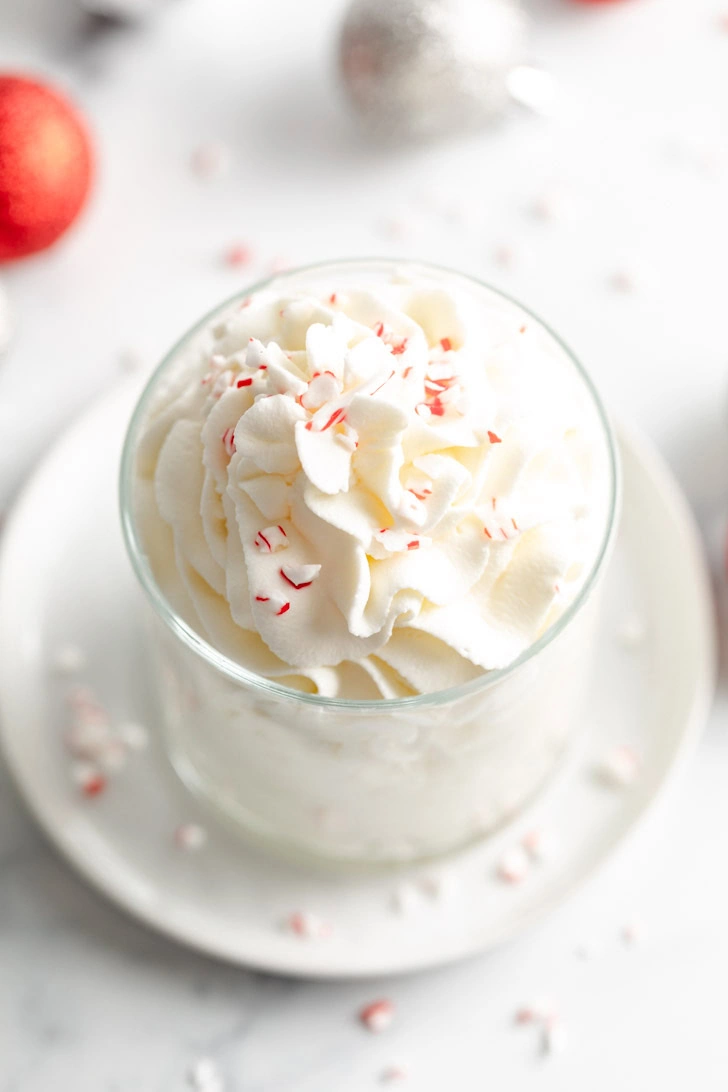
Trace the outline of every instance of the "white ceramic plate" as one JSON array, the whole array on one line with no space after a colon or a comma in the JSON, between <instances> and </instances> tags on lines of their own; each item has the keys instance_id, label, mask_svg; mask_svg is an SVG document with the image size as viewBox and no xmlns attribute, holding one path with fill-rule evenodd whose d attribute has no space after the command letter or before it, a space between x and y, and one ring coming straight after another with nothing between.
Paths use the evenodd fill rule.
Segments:
<instances>
[{"instance_id":1,"label":"white ceramic plate","mask_svg":"<svg viewBox=\"0 0 728 1092\"><path fill-rule=\"evenodd\" d=\"M709 588L697 534L687 506L667 470L644 441L623 437L624 516L606 593L606 610L598 652L599 666L580 743L559 776L524 817L493 840L429 868L342 877L269 859L241 842L206 813L176 779L154 737L154 704L139 621L139 595L122 544L117 508L117 470L122 437L138 390L131 382L96 406L53 448L24 491L7 529L0 568L0 692L1 736L7 759L26 801L48 835L88 880L135 916L187 945L229 961L283 973L311 976L361 976L408 971L465 957L510 938L562 899L601 864L641 819L698 739L712 694L715 647ZM99 797L85 798L74 783L63 739L69 686L75 681L91 685L115 720L139 721L153 730L150 748L134 755ZM533 869L523 883L508 886L496 877L501 856L532 827L558 838L559 852ZM595 765L613 746L632 745L642 758L639 777L625 790L606 789L594 776ZM294 911L307 911L332 924L327 938L305 939L280 926ZM60 648L70 642L86 651L88 664L75 680L60 677L50 668ZM208 833L207 845L192 854L174 846L174 828L187 820L203 824ZM645 623L645 638L627 649L619 637L620 628L635 621ZM405 913L394 906L404 896Z\"/></svg>"}]
</instances>

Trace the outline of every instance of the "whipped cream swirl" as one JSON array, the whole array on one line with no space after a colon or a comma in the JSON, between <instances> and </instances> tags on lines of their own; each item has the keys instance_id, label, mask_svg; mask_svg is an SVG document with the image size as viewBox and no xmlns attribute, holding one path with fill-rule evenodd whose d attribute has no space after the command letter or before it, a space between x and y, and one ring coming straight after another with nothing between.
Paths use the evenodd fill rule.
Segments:
<instances>
[{"instance_id":1,"label":"whipped cream swirl","mask_svg":"<svg viewBox=\"0 0 728 1092\"><path fill-rule=\"evenodd\" d=\"M607 446L592 396L566 354L537 321L490 291L448 274L393 277L371 286L322 285L320 271L316 283L283 277L236 306L205 331L154 391L140 440L136 466L136 517L153 572L172 606L217 649L251 670L298 689L349 698L395 697L447 688L514 661L561 615L589 575L604 536L609 496Z\"/></svg>"}]
</instances>

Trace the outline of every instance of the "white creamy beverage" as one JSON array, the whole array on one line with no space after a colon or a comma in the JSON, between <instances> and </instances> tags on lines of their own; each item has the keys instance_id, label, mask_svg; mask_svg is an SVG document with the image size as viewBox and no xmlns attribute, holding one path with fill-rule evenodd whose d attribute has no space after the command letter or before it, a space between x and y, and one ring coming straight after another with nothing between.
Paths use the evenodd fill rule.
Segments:
<instances>
[{"instance_id":1,"label":"white creamy beverage","mask_svg":"<svg viewBox=\"0 0 728 1092\"><path fill-rule=\"evenodd\" d=\"M470 717L488 717L477 683L508 667L543 637L578 597L604 551L614 498L612 454L596 398L572 360L548 330L516 305L463 277L427 268L381 264L372 268L348 266L284 275L222 311L181 349L154 383L135 436L133 518L153 579L174 613L219 654L260 678L307 695L367 703L378 723L368 742L354 721L333 729L332 712L310 714L309 729L334 747L324 765L292 723L308 717L286 699L275 712L232 700L228 678L216 687L199 683L191 705L205 708L204 724L184 728L183 750L197 773L265 832L335 856L406 857L445 848L499 822L552 766L568 731L566 708L543 709L543 696L563 690L563 677L551 679L525 722L501 733L489 768ZM427 724L449 719L397 701L469 685L470 694L450 730L469 739L459 775L453 746L427 739ZM364 782L375 798L396 773L400 797L381 826L353 813ZM404 760L398 735L399 714L423 736ZM491 692L492 720L480 727L484 745L502 713ZM295 761L297 774L276 784L273 767ZM368 755L375 755L382 784L371 783ZM448 757L447 793L439 773L443 744ZM440 813L435 825L415 812L434 805ZM391 740L382 724L391 705ZM553 655L558 641L533 661ZM578 659L560 669L580 671Z\"/></svg>"}]
</instances>

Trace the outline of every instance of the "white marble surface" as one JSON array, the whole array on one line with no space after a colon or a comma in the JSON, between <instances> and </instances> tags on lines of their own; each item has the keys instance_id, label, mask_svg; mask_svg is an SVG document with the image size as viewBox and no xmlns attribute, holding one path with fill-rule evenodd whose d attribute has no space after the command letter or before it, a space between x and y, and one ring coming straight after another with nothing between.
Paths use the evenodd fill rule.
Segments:
<instances>
[{"instance_id":1,"label":"white marble surface","mask_svg":"<svg viewBox=\"0 0 728 1092\"><path fill-rule=\"evenodd\" d=\"M93 205L76 232L52 253L1 273L17 314L18 336L0 368L0 504L6 505L35 460L72 415L117 376L122 356L131 351L151 365L190 320L282 255L298 262L355 253L407 254L458 266L510 289L550 319L590 367L618 413L634 419L654 435L689 492L713 550L728 498L726 437L728 236L728 34L717 25L727 6L719 0L631 0L594 9L565 0L532 0L534 54L558 75L567 110L551 123L518 116L497 131L433 149L371 153L353 133L331 78L330 47L340 1L173 0L142 30L87 39L80 34L73 0L5 0L0 9L0 65L55 76L84 104L98 137L100 167ZM723 982L728 974L728 884L723 841L728 824L726 702L721 698L697 758L671 802L605 872L545 923L508 949L448 970L392 982L311 986L228 969L183 951L132 923L86 888L49 849L0 772L0 1092L172 1092L185 1087L190 1066L204 1055L215 1060L227 1092L352 1092L374 1088L387 1064L406 1064L412 1090L571 1090L723 1089L728 1065ZM541 1058L535 1032L511 1024L515 1008L547 993L557 998L569 1028L569 1048L558 1057ZM233 160L227 177L203 182L188 170L191 153L212 137L228 144ZM397 1022L375 1038L355 1023L360 1005L383 994L397 1002ZM220 255L236 240L253 246L259 258L245 274L225 268ZM619 930L637 916L644 922L641 940L626 948ZM560 193L552 221L532 216L533 203ZM622 271L637 279L637 291L619 294L609 280ZM584 942L592 953L586 962L573 953ZM382 228L392 218L403 237Z\"/></svg>"}]
</instances>

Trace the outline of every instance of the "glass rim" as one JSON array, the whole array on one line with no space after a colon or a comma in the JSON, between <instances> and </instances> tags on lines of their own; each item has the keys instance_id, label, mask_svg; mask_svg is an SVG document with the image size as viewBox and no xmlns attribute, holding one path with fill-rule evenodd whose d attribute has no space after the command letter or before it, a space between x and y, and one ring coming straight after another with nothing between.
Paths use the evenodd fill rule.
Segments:
<instances>
[{"instance_id":1,"label":"glass rim","mask_svg":"<svg viewBox=\"0 0 728 1092\"><path fill-rule=\"evenodd\" d=\"M209 311L180 337L153 371L138 398L126 431L119 474L119 502L124 542L135 574L156 614L182 643L230 679L266 695L315 707L377 712L441 705L487 689L513 674L544 651L561 635L590 599L605 566L616 531L621 485L617 443L609 416L591 377L574 353L546 322L512 296L475 277L435 263L406 259L368 257L317 262L276 273L239 291ZM284 685L248 669L215 648L175 611L157 583L146 556L133 515L134 466L138 434L158 382L183 349L218 316L239 301L276 283L304 274L344 268L363 271L367 267L387 267L390 271L413 269L462 279L483 288L518 308L538 324L558 345L571 363L590 395L602 427L608 455L610 496L605 530L592 567L578 594L562 614L541 636L505 667L483 671L482 675L465 683L435 691L395 698L353 699L313 694Z\"/></svg>"}]
</instances>

